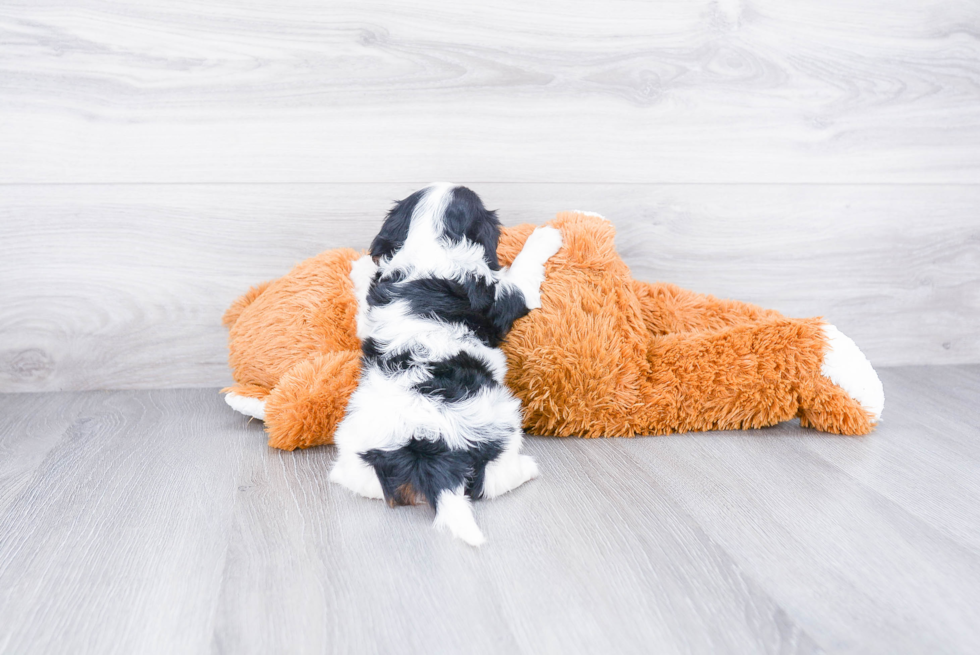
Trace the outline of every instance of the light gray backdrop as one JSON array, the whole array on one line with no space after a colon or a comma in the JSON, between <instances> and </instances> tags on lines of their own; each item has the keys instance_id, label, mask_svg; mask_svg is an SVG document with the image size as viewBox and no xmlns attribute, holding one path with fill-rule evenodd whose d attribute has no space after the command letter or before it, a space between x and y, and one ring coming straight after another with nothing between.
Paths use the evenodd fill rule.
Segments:
<instances>
[{"instance_id":1,"label":"light gray backdrop","mask_svg":"<svg viewBox=\"0 0 980 655\"><path fill-rule=\"evenodd\" d=\"M470 184L508 224L546 221L559 209L587 209L607 215L619 229L618 245L635 276L756 302L796 316L822 315L858 341L876 365L980 362L980 5L970 0L641 2L514 2L491 7L431 2L189 2L5 1L0 8L0 391L215 386L229 382L221 312L248 285L286 273L293 264L326 248L367 245L391 202L434 179Z\"/></svg>"}]
</instances>

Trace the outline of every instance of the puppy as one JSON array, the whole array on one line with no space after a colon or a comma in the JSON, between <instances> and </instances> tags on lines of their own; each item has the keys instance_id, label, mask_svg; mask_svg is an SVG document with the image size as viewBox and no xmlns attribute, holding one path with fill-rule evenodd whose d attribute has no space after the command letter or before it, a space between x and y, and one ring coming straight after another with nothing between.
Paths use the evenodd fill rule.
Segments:
<instances>
[{"instance_id":1,"label":"puppy","mask_svg":"<svg viewBox=\"0 0 980 655\"><path fill-rule=\"evenodd\" d=\"M414 193L394 206L371 245L369 254L354 263L351 274L359 300L357 323L363 351L361 377L334 438L339 453L329 479L363 496L386 499L391 506L427 501L436 511L435 524L475 547L485 540L473 517L469 498L494 498L539 475L534 459L522 454L521 403L503 386L507 359L498 347L515 320L540 306L540 285L544 277L544 264L561 246L561 233L550 226L536 229L511 267L502 269L496 256L501 225L494 212L486 210L478 196L466 187L438 184Z\"/></svg>"}]
</instances>

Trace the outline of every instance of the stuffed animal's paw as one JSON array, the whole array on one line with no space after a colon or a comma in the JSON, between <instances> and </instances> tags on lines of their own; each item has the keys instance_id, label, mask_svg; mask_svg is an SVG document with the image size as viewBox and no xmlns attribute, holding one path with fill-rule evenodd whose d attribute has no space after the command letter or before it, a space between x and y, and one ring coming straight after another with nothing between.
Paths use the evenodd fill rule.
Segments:
<instances>
[{"instance_id":1,"label":"stuffed animal's paw","mask_svg":"<svg viewBox=\"0 0 980 655\"><path fill-rule=\"evenodd\" d=\"M263 421L265 417L265 400L257 398L243 396L230 391L224 397L225 401L231 408L240 413Z\"/></svg>"},{"instance_id":2,"label":"stuffed animal's paw","mask_svg":"<svg viewBox=\"0 0 980 655\"><path fill-rule=\"evenodd\" d=\"M872 426L880 420L884 403L883 387L871 364L855 343L834 326L829 324L822 327L828 343L828 349L825 353L821 369L821 374L842 389L856 401L871 415Z\"/></svg>"}]
</instances>

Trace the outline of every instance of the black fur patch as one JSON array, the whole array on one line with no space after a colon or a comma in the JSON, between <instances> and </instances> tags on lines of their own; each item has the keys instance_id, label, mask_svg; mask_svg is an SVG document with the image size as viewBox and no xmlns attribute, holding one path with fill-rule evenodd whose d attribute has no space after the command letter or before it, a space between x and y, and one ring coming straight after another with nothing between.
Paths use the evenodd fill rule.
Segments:
<instances>
[{"instance_id":1,"label":"black fur patch","mask_svg":"<svg viewBox=\"0 0 980 655\"><path fill-rule=\"evenodd\" d=\"M422 439L414 437L404 446L393 450L372 449L361 454L362 459L374 468L381 484L385 497L390 505L413 504L423 498L436 510L439 496L443 490L453 490L462 486L467 494L474 498L482 498L486 465L502 453L502 444L493 441L483 442L465 450L451 450L443 440Z\"/></svg>"},{"instance_id":2,"label":"black fur patch","mask_svg":"<svg viewBox=\"0 0 980 655\"><path fill-rule=\"evenodd\" d=\"M385 355L380 348L376 340L369 337L362 342L362 347L363 361L365 365L374 365L389 373L400 372L408 370L413 365L413 358L411 353L407 351L392 355Z\"/></svg>"},{"instance_id":3,"label":"black fur patch","mask_svg":"<svg viewBox=\"0 0 980 655\"><path fill-rule=\"evenodd\" d=\"M396 300L408 301L413 314L447 323L463 324L486 345L497 348L511 328L514 321L529 313L522 294L517 289L504 289L496 296L497 289L480 277L470 275L462 282L436 278L425 278L403 282L392 279L379 281L370 288L367 302L371 306L382 306Z\"/></svg>"},{"instance_id":4,"label":"black fur patch","mask_svg":"<svg viewBox=\"0 0 980 655\"><path fill-rule=\"evenodd\" d=\"M463 351L447 359L429 363L427 367L431 378L415 386L416 390L425 395L438 397L448 402L457 402L473 397L483 389L496 384L491 371L484 361Z\"/></svg>"},{"instance_id":5,"label":"black fur patch","mask_svg":"<svg viewBox=\"0 0 980 655\"><path fill-rule=\"evenodd\" d=\"M407 238L413 212L418 202L426 190L420 190L397 202L387 215L382 227L379 233L372 242L369 251L376 264L381 258L390 257L403 246Z\"/></svg>"},{"instance_id":6,"label":"black fur patch","mask_svg":"<svg viewBox=\"0 0 980 655\"><path fill-rule=\"evenodd\" d=\"M500 265L497 256L497 249L501 225L495 212L486 210L481 200L476 193L465 187L455 187L452 192L452 197L448 204L444 215L443 236L455 244L464 238L483 247L485 260L491 270L500 270Z\"/></svg>"},{"instance_id":7,"label":"black fur patch","mask_svg":"<svg viewBox=\"0 0 980 655\"><path fill-rule=\"evenodd\" d=\"M490 315L497 333L501 335L501 339L510 331L513 324L517 319L521 318L529 313L523 293L515 288L502 288L495 298L494 305Z\"/></svg>"}]
</instances>

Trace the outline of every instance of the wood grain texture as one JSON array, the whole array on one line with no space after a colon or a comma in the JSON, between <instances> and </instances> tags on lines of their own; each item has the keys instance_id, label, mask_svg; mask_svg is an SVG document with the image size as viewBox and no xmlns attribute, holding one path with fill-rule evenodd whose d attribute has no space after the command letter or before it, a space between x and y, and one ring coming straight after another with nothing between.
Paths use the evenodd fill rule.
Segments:
<instances>
[{"instance_id":1,"label":"wood grain texture","mask_svg":"<svg viewBox=\"0 0 980 655\"><path fill-rule=\"evenodd\" d=\"M289 0L265 5L238 0L125 3L88 0L9 0L0 14L0 391L205 386L229 383L220 315L232 298L257 281L282 275L293 263L329 247L366 244L389 201L438 178L472 185L511 222L545 220L559 209L589 208L612 217L620 228L620 248L638 278L667 280L698 290L757 302L794 315L823 314L857 340L877 365L980 362L980 218L980 114L980 8L964 0L831 0L714 0L521 3L509 0L472 7L417 0L408 3Z\"/></svg>"},{"instance_id":2,"label":"wood grain texture","mask_svg":"<svg viewBox=\"0 0 980 655\"><path fill-rule=\"evenodd\" d=\"M7 186L0 201L0 390L13 391L214 386L230 383L221 314L231 301L253 284L285 274L294 264L325 249L343 246L367 247L392 199L409 194L412 184L385 185L107 185ZM980 224L977 220L978 186L752 185L525 185L470 183L508 224L545 222L561 209L585 209L603 213L617 225L619 250L637 279L669 281L698 291L755 302L794 316L822 315L858 342L876 365L980 362Z\"/></svg>"},{"instance_id":3,"label":"wood grain texture","mask_svg":"<svg viewBox=\"0 0 980 655\"><path fill-rule=\"evenodd\" d=\"M195 183L288 182L425 183L437 178L494 182L670 183L693 182L975 183L980 173L980 9L968 0L838 0L816 3L800 0L707 0L527 3L510 0L473 7L425 0L321 3L297 0L260 4L238 0L199 2L125 2L8 0L0 10L0 151L0 182L184 182Z\"/></svg>"},{"instance_id":4,"label":"wood grain texture","mask_svg":"<svg viewBox=\"0 0 980 655\"><path fill-rule=\"evenodd\" d=\"M538 459L544 475L513 493L474 508L489 543L474 551L433 530L427 507L391 509L327 483L332 447L289 453L267 449L260 426L230 412L213 389L0 395L0 451L0 479L0 653L430 653L975 653L980 647L980 520L980 449L974 400L980 392L980 366L884 369L882 376L890 402L879 430L865 438L833 437L786 424L760 431L675 435L670 437L601 440L529 438L526 449Z\"/></svg>"},{"instance_id":5,"label":"wood grain texture","mask_svg":"<svg viewBox=\"0 0 980 655\"><path fill-rule=\"evenodd\" d=\"M0 465L0 498L5 498L0 524L0 653L151 653L199 651L213 633L214 610L229 539L229 522L246 434L210 395L204 403L200 392L92 392L87 394L5 395L0 402L3 447L23 452L13 486L8 486L10 463L5 457ZM56 432L49 431L57 422L67 427Z\"/></svg>"},{"instance_id":6,"label":"wood grain texture","mask_svg":"<svg viewBox=\"0 0 980 655\"><path fill-rule=\"evenodd\" d=\"M960 652L967 643L974 649L980 646L980 529L976 508L980 485L975 403L962 403L964 394L976 398L978 368L935 368L885 369L882 376L886 395L885 421L870 439L832 437L799 430L796 439L784 439L785 429L750 432L742 436L704 434L697 446L668 438L650 449L645 442L630 442L624 447L646 473L659 482L723 549L732 553L739 568L761 584L812 635L835 632L834 651L855 653ZM875 625L876 639L870 644L865 637L869 625Z\"/></svg>"}]
</instances>

